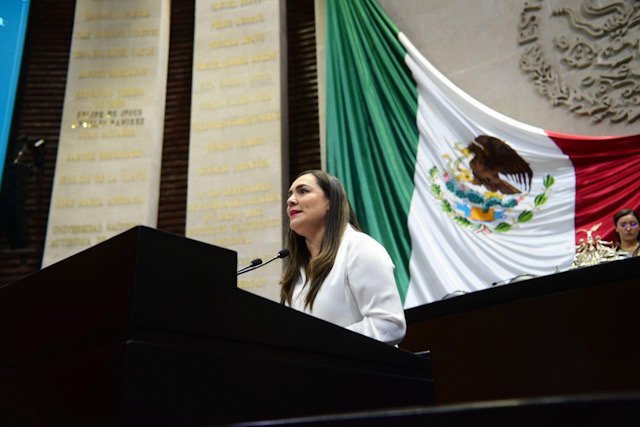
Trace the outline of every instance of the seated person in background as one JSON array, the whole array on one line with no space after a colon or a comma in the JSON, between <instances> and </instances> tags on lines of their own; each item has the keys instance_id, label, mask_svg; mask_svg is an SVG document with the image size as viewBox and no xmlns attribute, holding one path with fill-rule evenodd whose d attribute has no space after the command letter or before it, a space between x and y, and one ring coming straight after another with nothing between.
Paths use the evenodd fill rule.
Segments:
<instances>
[{"instance_id":1,"label":"seated person in background","mask_svg":"<svg viewBox=\"0 0 640 427\"><path fill-rule=\"evenodd\" d=\"M287 214L290 220L287 242L291 255L285 262L285 268L281 281L280 301L285 305L367 336L392 345L400 342L404 337L406 326L404 312L393 274L394 266L390 257L384 247L371 237L359 231L356 218L351 208L343 187L338 179L320 170L313 170L301 173L290 187L287 200Z\"/></svg>"},{"instance_id":2,"label":"seated person in background","mask_svg":"<svg viewBox=\"0 0 640 427\"><path fill-rule=\"evenodd\" d=\"M626 256L637 256L640 252L640 244L638 241L638 235L640 230L639 225L639 217L636 211L631 209L622 209L614 215L613 219L615 226L615 230L618 236L617 249L618 252Z\"/></svg>"}]
</instances>

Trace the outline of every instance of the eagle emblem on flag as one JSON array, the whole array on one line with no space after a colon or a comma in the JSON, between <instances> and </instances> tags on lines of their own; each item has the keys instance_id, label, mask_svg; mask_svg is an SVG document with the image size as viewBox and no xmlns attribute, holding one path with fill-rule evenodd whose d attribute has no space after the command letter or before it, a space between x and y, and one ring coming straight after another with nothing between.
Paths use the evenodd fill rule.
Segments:
<instances>
[{"instance_id":1,"label":"eagle emblem on flag","mask_svg":"<svg viewBox=\"0 0 640 427\"><path fill-rule=\"evenodd\" d=\"M483 186L492 192L499 192L506 195L518 194L523 192L499 176L502 174L515 177L518 183L523 186L526 191L530 190L533 173L529 165L516 151L503 141L495 137L480 134L472 143L468 145L467 150L474 155L469 165L473 173L473 184Z\"/></svg>"},{"instance_id":2,"label":"eagle emblem on flag","mask_svg":"<svg viewBox=\"0 0 640 427\"><path fill-rule=\"evenodd\" d=\"M549 174L542 181L543 191L535 196L531 195L533 172L529 164L506 142L496 137L487 135L479 135L465 147L460 142L453 144L455 158L448 154L441 155L445 164L441 171L437 166L432 166L429 172L431 191L439 202L441 209L459 225L477 232L485 233L510 231L515 226L530 221L549 199L549 191L556 180Z\"/></svg>"}]
</instances>

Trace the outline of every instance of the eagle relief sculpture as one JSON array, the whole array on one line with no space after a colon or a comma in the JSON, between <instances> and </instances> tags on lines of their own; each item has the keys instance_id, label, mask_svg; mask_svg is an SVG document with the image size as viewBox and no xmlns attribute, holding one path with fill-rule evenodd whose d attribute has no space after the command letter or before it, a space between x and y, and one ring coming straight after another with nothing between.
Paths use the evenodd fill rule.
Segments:
<instances>
[{"instance_id":1,"label":"eagle relief sculpture","mask_svg":"<svg viewBox=\"0 0 640 427\"><path fill-rule=\"evenodd\" d=\"M496 137L487 135L479 135L465 147L459 143L453 144L455 158L448 154L441 155L445 163L442 171L436 166L431 167L429 176L432 192L440 204L441 209L445 212L459 225L482 233L507 232L515 226L529 221L534 217L534 213L548 201L548 192L555 182L554 178L548 174L543 180L544 191L532 198L530 194L532 186L533 172L529 164L506 142Z\"/></svg>"}]
</instances>

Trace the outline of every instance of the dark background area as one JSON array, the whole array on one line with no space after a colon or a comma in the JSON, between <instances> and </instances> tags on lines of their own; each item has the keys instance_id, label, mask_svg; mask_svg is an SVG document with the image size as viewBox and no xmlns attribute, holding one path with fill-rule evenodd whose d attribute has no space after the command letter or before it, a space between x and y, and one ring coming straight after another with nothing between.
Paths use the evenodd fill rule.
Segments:
<instances>
[{"instance_id":1,"label":"dark background area","mask_svg":"<svg viewBox=\"0 0 640 427\"><path fill-rule=\"evenodd\" d=\"M75 0L38 0L31 3L21 71L6 162L6 166L16 158L25 138L29 141L45 139L41 168L37 171L21 170L19 191L13 192L8 188L15 176L10 176L10 168L5 167L2 183L3 214L0 226L0 285L19 279L40 269L42 259L62 115L74 16ZM188 158L195 0L172 1L168 73L159 206L157 228L180 235L185 234ZM287 49L287 82L282 84L288 94L288 123L284 130L283 140L289 140L289 178L293 177L303 170L320 167L319 126L314 5L312 0L286 0ZM34 158L24 157L26 163L33 163ZM24 156L34 156L29 150Z\"/></svg>"}]
</instances>

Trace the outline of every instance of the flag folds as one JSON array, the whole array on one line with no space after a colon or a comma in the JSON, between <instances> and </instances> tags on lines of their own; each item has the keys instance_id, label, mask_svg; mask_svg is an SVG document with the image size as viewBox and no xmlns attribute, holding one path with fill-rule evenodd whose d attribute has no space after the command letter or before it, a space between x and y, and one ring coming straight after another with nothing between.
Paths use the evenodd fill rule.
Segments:
<instances>
[{"instance_id":1,"label":"flag folds","mask_svg":"<svg viewBox=\"0 0 640 427\"><path fill-rule=\"evenodd\" d=\"M518 122L487 108L455 86L428 62L404 35L398 31L375 0L327 0L327 168L342 180L363 228L386 247L395 262L397 286L407 308L439 300L455 294L478 290L523 274L537 276L566 269L572 264L577 238L585 230L597 226L599 235L611 238L613 212L623 207L637 207L640 201L634 187L640 158L640 136L603 138L557 134Z\"/></svg>"}]
</instances>

